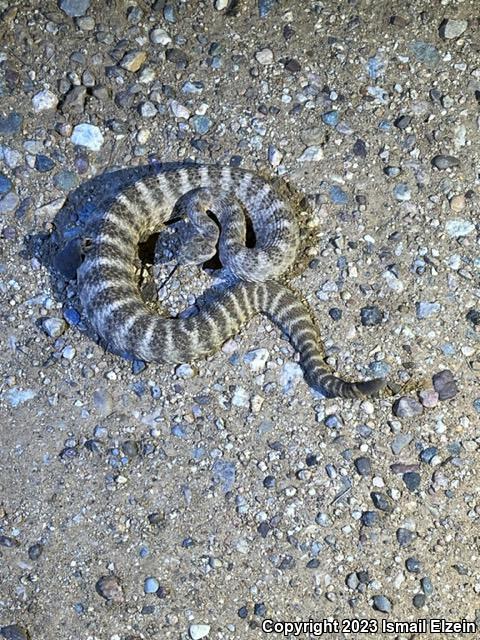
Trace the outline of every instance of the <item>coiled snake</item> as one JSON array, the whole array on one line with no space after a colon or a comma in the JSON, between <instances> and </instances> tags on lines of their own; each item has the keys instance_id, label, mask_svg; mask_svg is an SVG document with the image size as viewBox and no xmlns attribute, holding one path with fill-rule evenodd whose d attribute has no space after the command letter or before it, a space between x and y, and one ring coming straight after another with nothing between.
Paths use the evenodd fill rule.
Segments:
<instances>
[{"instance_id":1,"label":"coiled snake","mask_svg":"<svg viewBox=\"0 0 480 640\"><path fill-rule=\"evenodd\" d=\"M307 382L329 396L360 397L376 394L385 384L382 379L359 382L346 382L335 376L326 368L322 356L320 335L307 309L288 288L275 280L295 261L299 240L298 226L289 205L268 182L253 174L238 168L190 165L181 168L160 170L154 175L138 181L117 196L103 215L96 233L77 273L80 299L89 322L111 348L145 361L181 363L214 353L230 337L237 333L250 318L259 312L267 316L287 334L298 353ZM180 239L179 260L201 264L215 254L217 241L221 262L234 281L200 309L197 314L186 318L166 318L152 312L142 300L135 278L135 262L138 252L138 243L162 228L172 215L174 209L181 219L177 229ZM244 210L251 221L257 242L253 248L246 247L246 220ZM209 213L217 219L217 225Z\"/></svg>"}]
</instances>

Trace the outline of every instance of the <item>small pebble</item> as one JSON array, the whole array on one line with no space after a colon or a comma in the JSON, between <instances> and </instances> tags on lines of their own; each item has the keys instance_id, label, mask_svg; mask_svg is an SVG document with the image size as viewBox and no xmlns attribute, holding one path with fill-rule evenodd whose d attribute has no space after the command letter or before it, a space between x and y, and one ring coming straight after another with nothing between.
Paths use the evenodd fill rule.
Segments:
<instances>
[{"instance_id":1,"label":"small pebble","mask_svg":"<svg viewBox=\"0 0 480 640\"><path fill-rule=\"evenodd\" d=\"M430 464L434 458L438 453L438 449L435 447L429 447L422 450L419 456L420 460L425 463Z\"/></svg>"},{"instance_id":2,"label":"small pebble","mask_svg":"<svg viewBox=\"0 0 480 640\"><path fill-rule=\"evenodd\" d=\"M299 162L315 162L319 161L323 159L323 151L321 147L315 146L309 146L304 150L302 154L298 159Z\"/></svg>"},{"instance_id":3,"label":"small pebble","mask_svg":"<svg viewBox=\"0 0 480 640\"><path fill-rule=\"evenodd\" d=\"M49 337L56 338L60 337L66 330L67 326L64 320L60 318L55 318L47 318L42 321L42 326L45 332Z\"/></svg>"},{"instance_id":4,"label":"small pebble","mask_svg":"<svg viewBox=\"0 0 480 640\"><path fill-rule=\"evenodd\" d=\"M392 511L392 508L388 499L383 493L379 492L372 492L370 495L373 503L376 508L387 513Z\"/></svg>"},{"instance_id":5,"label":"small pebble","mask_svg":"<svg viewBox=\"0 0 480 640\"><path fill-rule=\"evenodd\" d=\"M409 186L405 183L400 183L393 188L393 194L396 200L402 202L411 200L411 191Z\"/></svg>"},{"instance_id":6,"label":"small pebble","mask_svg":"<svg viewBox=\"0 0 480 640\"><path fill-rule=\"evenodd\" d=\"M464 33L468 26L467 20L457 19L445 19L441 24L439 28L439 33L442 38L447 39L454 39L460 37Z\"/></svg>"},{"instance_id":7,"label":"small pebble","mask_svg":"<svg viewBox=\"0 0 480 640\"><path fill-rule=\"evenodd\" d=\"M35 159L35 169L41 173L45 173L51 171L55 165L55 163L52 159L47 156L42 154L38 154Z\"/></svg>"},{"instance_id":8,"label":"small pebble","mask_svg":"<svg viewBox=\"0 0 480 640\"><path fill-rule=\"evenodd\" d=\"M451 210L455 213L460 213L465 207L466 202L465 197L466 196L460 195L454 195L450 200L450 206Z\"/></svg>"},{"instance_id":9,"label":"small pebble","mask_svg":"<svg viewBox=\"0 0 480 640\"><path fill-rule=\"evenodd\" d=\"M396 536L399 546L403 547L407 546L415 539L416 535L412 530L401 527L396 530Z\"/></svg>"},{"instance_id":10,"label":"small pebble","mask_svg":"<svg viewBox=\"0 0 480 640\"><path fill-rule=\"evenodd\" d=\"M451 399L456 396L458 392L458 388L452 372L447 369L435 374L432 378L434 388L438 395L440 401Z\"/></svg>"},{"instance_id":11,"label":"small pebble","mask_svg":"<svg viewBox=\"0 0 480 640\"><path fill-rule=\"evenodd\" d=\"M428 389L424 390L420 390L419 395L420 401L423 406L427 408L431 408L435 407L438 403L439 397L438 393L432 389Z\"/></svg>"},{"instance_id":12,"label":"small pebble","mask_svg":"<svg viewBox=\"0 0 480 640\"><path fill-rule=\"evenodd\" d=\"M70 17L79 17L84 15L87 11L90 5L90 0L60 0L59 8Z\"/></svg>"},{"instance_id":13,"label":"small pebble","mask_svg":"<svg viewBox=\"0 0 480 640\"><path fill-rule=\"evenodd\" d=\"M421 568L421 564L419 560L413 557L409 557L406 561L405 564L407 569L410 573L414 573L416 574L420 572Z\"/></svg>"},{"instance_id":14,"label":"small pebble","mask_svg":"<svg viewBox=\"0 0 480 640\"><path fill-rule=\"evenodd\" d=\"M384 317L383 312L376 306L366 306L368 307L363 307L360 311L361 324L364 326L373 326L377 325L381 323Z\"/></svg>"},{"instance_id":15,"label":"small pebble","mask_svg":"<svg viewBox=\"0 0 480 640\"><path fill-rule=\"evenodd\" d=\"M72 143L76 145L85 147L93 151L99 151L103 145L104 139L103 135L98 127L87 123L83 123L74 127L71 139Z\"/></svg>"},{"instance_id":16,"label":"small pebble","mask_svg":"<svg viewBox=\"0 0 480 640\"><path fill-rule=\"evenodd\" d=\"M207 637L210 631L210 625L204 624L192 624L189 628L189 635L192 640L200 640L203 638Z\"/></svg>"},{"instance_id":17,"label":"small pebble","mask_svg":"<svg viewBox=\"0 0 480 640\"><path fill-rule=\"evenodd\" d=\"M429 596L433 594L433 585L429 577L423 577L420 582L423 591L426 596Z\"/></svg>"},{"instance_id":18,"label":"small pebble","mask_svg":"<svg viewBox=\"0 0 480 640\"><path fill-rule=\"evenodd\" d=\"M381 612L388 613L391 611L392 607L391 603L389 599L382 595L376 595L373 599L373 608Z\"/></svg>"},{"instance_id":19,"label":"small pebble","mask_svg":"<svg viewBox=\"0 0 480 640\"><path fill-rule=\"evenodd\" d=\"M365 457L358 457L354 462L357 472L362 476L366 476L371 475L371 463L369 458Z\"/></svg>"},{"instance_id":20,"label":"small pebble","mask_svg":"<svg viewBox=\"0 0 480 640\"><path fill-rule=\"evenodd\" d=\"M420 475L416 472L407 472L403 474L402 478L404 482L407 487L411 492L415 491L419 487L421 479Z\"/></svg>"},{"instance_id":21,"label":"small pebble","mask_svg":"<svg viewBox=\"0 0 480 640\"><path fill-rule=\"evenodd\" d=\"M150 33L150 39L153 44L159 44L165 46L169 44L172 40L168 33L162 28L156 26Z\"/></svg>"},{"instance_id":22,"label":"small pebble","mask_svg":"<svg viewBox=\"0 0 480 640\"><path fill-rule=\"evenodd\" d=\"M475 231L475 224L467 220L463 219L450 219L445 224L445 228L447 232L451 237L456 238L464 237L471 234Z\"/></svg>"},{"instance_id":23,"label":"small pebble","mask_svg":"<svg viewBox=\"0 0 480 640\"><path fill-rule=\"evenodd\" d=\"M19 625L14 624L11 625L0 627L0 636L6 640L30 640L31 637L25 629L20 627Z\"/></svg>"},{"instance_id":24,"label":"small pebble","mask_svg":"<svg viewBox=\"0 0 480 640\"><path fill-rule=\"evenodd\" d=\"M421 404L414 398L410 396L403 396L394 403L393 408L393 412L395 416L402 418L409 418L421 415L423 412L423 408Z\"/></svg>"},{"instance_id":25,"label":"small pebble","mask_svg":"<svg viewBox=\"0 0 480 640\"><path fill-rule=\"evenodd\" d=\"M155 593L157 592L160 586L160 585L157 579L153 577L148 577L144 582L144 591L146 594Z\"/></svg>"},{"instance_id":26,"label":"small pebble","mask_svg":"<svg viewBox=\"0 0 480 640\"><path fill-rule=\"evenodd\" d=\"M435 302L422 301L416 303L416 315L418 319L425 319L437 314L441 311L441 307L439 303Z\"/></svg>"},{"instance_id":27,"label":"small pebble","mask_svg":"<svg viewBox=\"0 0 480 640\"><path fill-rule=\"evenodd\" d=\"M426 600L426 598L424 594L420 593L417 593L413 598L412 602L415 608L421 608L425 606Z\"/></svg>"},{"instance_id":28,"label":"small pebble","mask_svg":"<svg viewBox=\"0 0 480 640\"><path fill-rule=\"evenodd\" d=\"M55 94L48 90L44 90L35 94L32 99L33 108L36 113L47 110L55 109L58 103L58 99Z\"/></svg>"},{"instance_id":29,"label":"small pebble","mask_svg":"<svg viewBox=\"0 0 480 640\"><path fill-rule=\"evenodd\" d=\"M137 72L146 60L147 56L145 51L136 50L126 53L120 62L120 66L125 69L131 72Z\"/></svg>"},{"instance_id":30,"label":"small pebble","mask_svg":"<svg viewBox=\"0 0 480 640\"><path fill-rule=\"evenodd\" d=\"M456 157L448 155L437 155L432 158L431 162L433 166L440 170L444 170L450 168L455 167L459 165L459 161Z\"/></svg>"},{"instance_id":31,"label":"small pebble","mask_svg":"<svg viewBox=\"0 0 480 640\"><path fill-rule=\"evenodd\" d=\"M268 48L266 48L259 51L255 54L255 57L258 62L263 65L269 65L273 63L274 58L272 50Z\"/></svg>"},{"instance_id":32,"label":"small pebble","mask_svg":"<svg viewBox=\"0 0 480 640\"><path fill-rule=\"evenodd\" d=\"M107 600L116 603L122 603L124 600L124 596L119 579L115 575L111 574L111 575L102 576L96 583L96 589L97 593Z\"/></svg>"}]
</instances>

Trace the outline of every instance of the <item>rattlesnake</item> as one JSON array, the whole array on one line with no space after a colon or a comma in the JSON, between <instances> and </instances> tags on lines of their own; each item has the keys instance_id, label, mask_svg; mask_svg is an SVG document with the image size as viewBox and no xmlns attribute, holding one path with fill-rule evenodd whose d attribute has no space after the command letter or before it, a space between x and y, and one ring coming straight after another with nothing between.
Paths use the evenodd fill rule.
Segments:
<instances>
[{"instance_id":1,"label":"rattlesnake","mask_svg":"<svg viewBox=\"0 0 480 640\"><path fill-rule=\"evenodd\" d=\"M259 312L265 314L286 333L297 351L308 383L329 396L361 397L377 393L385 384L381 379L359 382L344 382L326 369L322 356L320 335L306 308L287 287L275 280L295 261L299 240L298 226L287 200L279 196L271 184L254 174L238 168L190 165L179 168L159 170L155 175L138 181L118 195L104 213L77 274L79 296L89 322L110 348L144 361L181 363L214 353L230 337L236 334L249 319ZM179 217L180 257L183 261L200 263L214 254L219 227L208 213L213 214L221 228L218 244L220 258L225 269L230 275L230 284L201 307L196 315L188 317L166 318L153 313L142 301L135 278L135 262L138 252L138 243L162 228L171 217L173 209ZM250 217L256 239L252 249L245 246L246 216Z\"/></svg>"}]
</instances>

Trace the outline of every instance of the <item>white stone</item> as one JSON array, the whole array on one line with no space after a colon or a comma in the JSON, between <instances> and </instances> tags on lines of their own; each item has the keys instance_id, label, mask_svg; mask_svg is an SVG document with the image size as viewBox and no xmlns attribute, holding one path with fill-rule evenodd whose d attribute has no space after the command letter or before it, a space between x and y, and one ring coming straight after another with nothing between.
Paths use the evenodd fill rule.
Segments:
<instances>
[{"instance_id":1,"label":"white stone","mask_svg":"<svg viewBox=\"0 0 480 640\"><path fill-rule=\"evenodd\" d=\"M452 219L447 221L445 225L446 231L450 236L455 238L467 236L475 230L475 225L471 222L467 220L458 218L459 219Z\"/></svg>"},{"instance_id":2,"label":"white stone","mask_svg":"<svg viewBox=\"0 0 480 640\"><path fill-rule=\"evenodd\" d=\"M49 337L57 338L63 334L66 328L66 322L60 318L53 318L46 318L42 323L43 328Z\"/></svg>"},{"instance_id":3,"label":"white stone","mask_svg":"<svg viewBox=\"0 0 480 640\"><path fill-rule=\"evenodd\" d=\"M179 119L188 119L190 116L190 111L184 106L177 101L173 99L169 101L169 106L173 115Z\"/></svg>"},{"instance_id":4,"label":"white stone","mask_svg":"<svg viewBox=\"0 0 480 640\"><path fill-rule=\"evenodd\" d=\"M58 102L58 98L55 94L48 90L43 90L33 96L32 101L34 111L38 113L45 110L53 109L57 106Z\"/></svg>"},{"instance_id":5,"label":"white stone","mask_svg":"<svg viewBox=\"0 0 480 640\"><path fill-rule=\"evenodd\" d=\"M468 22L465 20L460 20L448 19L445 23L441 28L441 35L446 39L453 39L457 38L464 33L468 26Z\"/></svg>"},{"instance_id":6,"label":"white stone","mask_svg":"<svg viewBox=\"0 0 480 640\"><path fill-rule=\"evenodd\" d=\"M227 8L229 3L229 0L216 0L215 5L215 9L219 11L223 10Z\"/></svg>"},{"instance_id":7,"label":"white stone","mask_svg":"<svg viewBox=\"0 0 480 640\"><path fill-rule=\"evenodd\" d=\"M103 144L104 138L99 128L96 126L86 123L82 123L74 127L71 139L72 143L76 145L85 147L93 151L99 151Z\"/></svg>"},{"instance_id":8,"label":"white stone","mask_svg":"<svg viewBox=\"0 0 480 640\"><path fill-rule=\"evenodd\" d=\"M259 372L263 370L267 361L269 357L269 351L264 348L260 348L247 352L244 357L244 360L248 365L253 372Z\"/></svg>"},{"instance_id":9,"label":"white stone","mask_svg":"<svg viewBox=\"0 0 480 640\"><path fill-rule=\"evenodd\" d=\"M268 48L266 48L259 51L255 54L255 57L258 62L263 65L268 65L273 63L274 56L272 50Z\"/></svg>"},{"instance_id":10,"label":"white stone","mask_svg":"<svg viewBox=\"0 0 480 640\"><path fill-rule=\"evenodd\" d=\"M210 625L204 624L192 624L189 628L189 633L192 640L200 640L203 638L207 637L210 631Z\"/></svg>"},{"instance_id":11,"label":"white stone","mask_svg":"<svg viewBox=\"0 0 480 640\"><path fill-rule=\"evenodd\" d=\"M164 46L169 44L172 40L168 33L162 28L158 27L153 29L150 33L150 39L153 44L159 44Z\"/></svg>"},{"instance_id":12,"label":"white stone","mask_svg":"<svg viewBox=\"0 0 480 640\"><path fill-rule=\"evenodd\" d=\"M304 151L298 159L299 162L310 162L315 161L313 162L319 161L323 159L323 151L320 147L316 146L308 146Z\"/></svg>"},{"instance_id":13,"label":"white stone","mask_svg":"<svg viewBox=\"0 0 480 640\"><path fill-rule=\"evenodd\" d=\"M237 385L234 390L232 398L232 405L240 407L248 407L250 402L250 396L246 389L242 387Z\"/></svg>"}]
</instances>

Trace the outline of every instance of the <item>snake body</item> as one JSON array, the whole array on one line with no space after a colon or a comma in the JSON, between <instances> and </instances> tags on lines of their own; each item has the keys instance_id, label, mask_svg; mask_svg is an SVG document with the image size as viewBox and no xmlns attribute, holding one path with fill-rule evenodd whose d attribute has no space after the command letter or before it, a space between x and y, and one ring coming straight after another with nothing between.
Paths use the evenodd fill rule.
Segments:
<instances>
[{"instance_id":1,"label":"snake body","mask_svg":"<svg viewBox=\"0 0 480 640\"><path fill-rule=\"evenodd\" d=\"M271 184L256 175L238 168L191 165L173 169L160 169L156 174L135 183L119 194L105 211L77 274L79 295L89 322L110 348L148 362L183 363L214 353L227 339L236 334L257 313L265 314L289 336L291 342L300 355L300 361L308 383L329 396L361 397L377 393L385 383L379 379L362 382L346 382L335 376L325 366L322 355L320 335L306 308L287 287L275 280L295 261L299 239L298 227L288 202L278 194ZM184 215L180 225L185 259L198 262L215 253L216 239L222 264L233 274L233 282L202 306L197 314L189 317L166 318L152 312L142 300L135 277L135 264L138 254L138 243L162 229L171 217L173 209ZM251 219L256 241L254 248L245 247L245 214ZM213 213L222 230L219 235L218 225L207 215Z\"/></svg>"}]
</instances>

